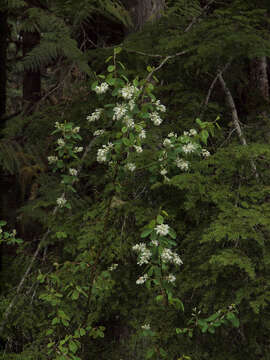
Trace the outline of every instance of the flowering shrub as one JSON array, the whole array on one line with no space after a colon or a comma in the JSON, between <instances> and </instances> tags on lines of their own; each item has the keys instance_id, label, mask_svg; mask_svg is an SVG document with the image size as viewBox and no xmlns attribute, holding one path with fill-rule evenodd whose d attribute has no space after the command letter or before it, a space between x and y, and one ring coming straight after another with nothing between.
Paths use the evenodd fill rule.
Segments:
<instances>
[{"instance_id":1,"label":"flowering shrub","mask_svg":"<svg viewBox=\"0 0 270 360\"><path fill-rule=\"evenodd\" d=\"M166 108L153 94L154 86L145 80L136 78L131 81L125 76L125 69L122 63L116 61L116 55L122 50L117 47L114 51L113 64L108 66L108 75L97 75L98 80L92 84L92 91L98 95L102 105L86 116L87 127L92 133L94 138L98 137L101 144L96 151L96 162L107 167L107 175L113 179L113 198L117 193L121 197L124 181L142 170L141 161L145 151L149 147L147 134L152 132L165 121ZM161 211L144 229L140 237L148 241L138 243L133 246L133 251L137 253L137 264L143 269L143 273L136 281L137 285L145 285L155 296L156 303L163 307L171 306L177 311L184 310L183 302L173 294L179 268L183 263L180 256L174 249L177 244L177 235L170 225L164 222L166 217L169 223L169 217L166 211ZM156 150L152 153L150 161L146 159L143 166L143 171L148 171L157 178L169 183L172 177L180 172L192 171L192 162L197 159L205 159L211 155L203 146L207 145L209 134L208 130L213 134L214 125L210 123L203 123L197 118L196 122L200 130L192 129L186 131L181 135L171 132L164 139L158 138L152 148ZM78 168L79 158L77 154L83 151L83 147L77 145L82 139L79 134L80 128L71 123L60 124L56 122L56 130L52 133L61 135L56 141L56 155L49 156L48 160L61 175L62 194L56 201L58 208L71 208L67 195L69 191L76 191L73 185L78 179L79 172ZM51 346L57 346L60 356L65 356L70 353L73 357L80 345L74 339L76 335L70 335L58 345L53 341ZM155 347L148 351L147 358L161 355L166 358L166 351L158 346L158 333L150 329L150 324L145 324L141 327L145 336L153 336L156 340ZM64 346L64 351L60 350L60 345L73 340L76 345L69 346L70 351ZM98 291L98 287L92 286L85 287L84 292ZM117 268L118 264L112 264L105 273L109 274ZM44 300L49 301L50 298L45 296ZM58 313L59 322L63 320ZM112 275L106 275L108 279Z\"/></svg>"}]
</instances>

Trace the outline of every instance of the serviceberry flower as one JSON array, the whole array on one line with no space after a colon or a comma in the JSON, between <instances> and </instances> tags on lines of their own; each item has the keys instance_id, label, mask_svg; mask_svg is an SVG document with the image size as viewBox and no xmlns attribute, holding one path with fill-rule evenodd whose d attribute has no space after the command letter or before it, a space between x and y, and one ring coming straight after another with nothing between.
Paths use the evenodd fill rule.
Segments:
<instances>
[{"instance_id":1,"label":"serviceberry flower","mask_svg":"<svg viewBox=\"0 0 270 360\"><path fill-rule=\"evenodd\" d=\"M172 147L173 146L170 139L166 138L163 142L163 146L166 147Z\"/></svg>"},{"instance_id":2,"label":"serviceberry flower","mask_svg":"<svg viewBox=\"0 0 270 360\"><path fill-rule=\"evenodd\" d=\"M125 116L124 121L127 127L133 129L135 125L134 120L128 116Z\"/></svg>"},{"instance_id":3,"label":"serviceberry flower","mask_svg":"<svg viewBox=\"0 0 270 360\"><path fill-rule=\"evenodd\" d=\"M56 201L57 205L61 208L65 205L67 201L64 196L63 194L63 196L57 199Z\"/></svg>"},{"instance_id":4,"label":"serviceberry flower","mask_svg":"<svg viewBox=\"0 0 270 360\"><path fill-rule=\"evenodd\" d=\"M204 158L206 158L210 156L210 152L205 149L202 149L201 153Z\"/></svg>"},{"instance_id":5,"label":"serviceberry flower","mask_svg":"<svg viewBox=\"0 0 270 360\"><path fill-rule=\"evenodd\" d=\"M126 114L127 110L127 108L125 104L117 104L117 106L113 108L114 113L113 118L113 120L118 120L122 119L125 114Z\"/></svg>"},{"instance_id":6,"label":"serviceberry flower","mask_svg":"<svg viewBox=\"0 0 270 360\"><path fill-rule=\"evenodd\" d=\"M175 282L176 278L173 274L169 274L166 278L167 281L172 283Z\"/></svg>"},{"instance_id":7,"label":"serviceberry flower","mask_svg":"<svg viewBox=\"0 0 270 360\"><path fill-rule=\"evenodd\" d=\"M83 147L75 147L73 150L74 153L78 153L83 151Z\"/></svg>"},{"instance_id":8,"label":"serviceberry flower","mask_svg":"<svg viewBox=\"0 0 270 360\"><path fill-rule=\"evenodd\" d=\"M155 126L159 126L162 122L163 121L160 117L157 112L154 112L149 115L151 120L154 124Z\"/></svg>"},{"instance_id":9,"label":"serviceberry flower","mask_svg":"<svg viewBox=\"0 0 270 360\"><path fill-rule=\"evenodd\" d=\"M161 112L166 112L166 107L160 103L160 100L158 100L155 102L156 108L157 110Z\"/></svg>"},{"instance_id":10,"label":"serviceberry flower","mask_svg":"<svg viewBox=\"0 0 270 360\"><path fill-rule=\"evenodd\" d=\"M112 264L108 269L108 271L114 271L118 266L118 264L116 263Z\"/></svg>"},{"instance_id":11,"label":"serviceberry flower","mask_svg":"<svg viewBox=\"0 0 270 360\"><path fill-rule=\"evenodd\" d=\"M80 127L77 127L73 128L72 132L76 134L77 133L79 133L80 129Z\"/></svg>"},{"instance_id":12,"label":"serviceberry flower","mask_svg":"<svg viewBox=\"0 0 270 360\"><path fill-rule=\"evenodd\" d=\"M152 255L151 251L147 248L145 243L140 243L135 245L134 245L132 249L136 252L138 252L139 260L138 258L137 264L141 266L141 265L149 263L149 259L150 259Z\"/></svg>"},{"instance_id":13,"label":"serviceberry flower","mask_svg":"<svg viewBox=\"0 0 270 360\"><path fill-rule=\"evenodd\" d=\"M184 160L181 158L177 158L175 161L176 166L181 169L181 170L186 171L189 169L189 162Z\"/></svg>"},{"instance_id":14,"label":"serviceberry flower","mask_svg":"<svg viewBox=\"0 0 270 360\"><path fill-rule=\"evenodd\" d=\"M101 129L99 130L94 131L93 135L95 136L99 136L104 134L105 130Z\"/></svg>"},{"instance_id":15,"label":"serviceberry flower","mask_svg":"<svg viewBox=\"0 0 270 360\"><path fill-rule=\"evenodd\" d=\"M126 86L119 90L120 95L125 99L130 100L139 90L138 88L132 85L128 84Z\"/></svg>"},{"instance_id":16,"label":"serviceberry flower","mask_svg":"<svg viewBox=\"0 0 270 360\"><path fill-rule=\"evenodd\" d=\"M197 145L193 143L188 143L187 145L183 145L182 150L183 152L187 154L190 153L191 153L197 150Z\"/></svg>"},{"instance_id":17,"label":"serviceberry flower","mask_svg":"<svg viewBox=\"0 0 270 360\"><path fill-rule=\"evenodd\" d=\"M136 167L137 166L133 163L128 163L127 165L126 163L126 168L132 172L135 171Z\"/></svg>"},{"instance_id":18,"label":"serviceberry flower","mask_svg":"<svg viewBox=\"0 0 270 360\"><path fill-rule=\"evenodd\" d=\"M70 175L73 176L77 176L78 172L76 169L72 168L70 168L69 171Z\"/></svg>"},{"instance_id":19,"label":"serviceberry flower","mask_svg":"<svg viewBox=\"0 0 270 360\"><path fill-rule=\"evenodd\" d=\"M138 146L134 145L134 147L137 153L141 153L143 150L141 146Z\"/></svg>"},{"instance_id":20,"label":"serviceberry flower","mask_svg":"<svg viewBox=\"0 0 270 360\"><path fill-rule=\"evenodd\" d=\"M100 86L96 86L94 90L97 94L101 94L106 93L109 88L109 86L106 82L102 82Z\"/></svg>"},{"instance_id":21,"label":"serviceberry flower","mask_svg":"<svg viewBox=\"0 0 270 360\"><path fill-rule=\"evenodd\" d=\"M167 174L167 170L166 169L162 169L160 172L161 175L165 176Z\"/></svg>"},{"instance_id":22,"label":"serviceberry flower","mask_svg":"<svg viewBox=\"0 0 270 360\"><path fill-rule=\"evenodd\" d=\"M159 224L161 225L157 225L155 228L155 230L158 235L165 236L169 233L169 225L165 224Z\"/></svg>"},{"instance_id":23,"label":"serviceberry flower","mask_svg":"<svg viewBox=\"0 0 270 360\"><path fill-rule=\"evenodd\" d=\"M146 137L146 131L143 129L142 129L138 136L139 136L140 139L145 139Z\"/></svg>"},{"instance_id":24,"label":"serviceberry flower","mask_svg":"<svg viewBox=\"0 0 270 360\"><path fill-rule=\"evenodd\" d=\"M173 137L177 138L177 134L172 132L168 134L168 138Z\"/></svg>"},{"instance_id":25,"label":"serviceberry flower","mask_svg":"<svg viewBox=\"0 0 270 360\"><path fill-rule=\"evenodd\" d=\"M145 324L140 327L144 330L150 330L150 324Z\"/></svg>"},{"instance_id":26,"label":"serviceberry flower","mask_svg":"<svg viewBox=\"0 0 270 360\"><path fill-rule=\"evenodd\" d=\"M144 283L148 279L148 275L146 274L137 279L136 284L138 284L139 285Z\"/></svg>"},{"instance_id":27,"label":"serviceberry flower","mask_svg":"<svg viewBox=\"0 0 270 360\"><path fill-rule=\"evenodd\" d=\"M100 119L101 114L103 110L104 109L99 108L95 110L92 114L87 116L87 118L86 118L89 123L90 121L90 123Z\"/></svg>"},{"instance_id":28,"label":"serviceberry flower","mask_svg":"<svg viewBox=\"0 0 270 360\"><path fill-rule=\"evenodd\" d=\"M57 162L58 161L58 157L56 156L49 156L48 158L48 162L51 164Z\"/></svg>"},{"instance_id":29,"label":"serviceberry flower","mask_svg":"<svg viewBox=\"0 0 270 360\"><path fill-rule=\"evenodd\" d=\"M57 141L57 144L61 147L63 147L65 144L65 142L63 138L59 138Z\"/></svg>"},{"instance_id":30,"label":"serviceberry flower","mask_svg":"<svg viewBox=\"0 0 270 360\"><path fill-rule=\"evenodd\" d=\"M197 131L194 129L190 129L189 134L190 136L194 136L197 135Z\"/></svg>"}]
</instances>

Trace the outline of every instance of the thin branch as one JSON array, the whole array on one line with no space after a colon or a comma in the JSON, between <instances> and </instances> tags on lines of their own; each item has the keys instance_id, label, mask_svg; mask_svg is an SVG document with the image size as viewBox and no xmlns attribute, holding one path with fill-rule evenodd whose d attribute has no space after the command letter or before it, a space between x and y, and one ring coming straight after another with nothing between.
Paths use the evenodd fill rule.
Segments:
<instances>
[{"instance_id":1,"label":"thin branch","mask_svg":"<svg viewBox=\"0 0 270 360\"><path fill-rule=\"evenodd\" d=\"M191 23L190 23L184 31L184 33L188 32L203 14L208 8L215 0L210 0L202 9L200 14L192 19Z\"/></svg>"},{"instance_id":2,"label":"thin branch","mask_svg":"<svg viewBox=\"0 0 270 360\"><path fill-rule=\"evenodd\" d=\"M232 113L232 119L236 130L241 143L243 146L247 146L247 142L243 132L241 128L235 103L231 93L223 77L221 72L219 72L218 77L219 80L226 96L227 101ZM258 179L259 177L257 170L256 165L253 159L251 159L250 162L256 178Z\"/></svg>"},{"instance_id":3,"label":"thin branch","mask_svg":"<svg viewBox=\"0 0 270 360\"><path fill-rule=\"evenodd\" d=\"M198 116L201 117L202 117L207 107L213 90L216 83L219 78L219 74L223 74L226 71L230 64L230 62L228 62L224 67L222 70L218 70L216 77L213 80L208 90L208 92L204 102L202 106L201 107L201 111L200 111Z\"/></svg>"}]
</instances>

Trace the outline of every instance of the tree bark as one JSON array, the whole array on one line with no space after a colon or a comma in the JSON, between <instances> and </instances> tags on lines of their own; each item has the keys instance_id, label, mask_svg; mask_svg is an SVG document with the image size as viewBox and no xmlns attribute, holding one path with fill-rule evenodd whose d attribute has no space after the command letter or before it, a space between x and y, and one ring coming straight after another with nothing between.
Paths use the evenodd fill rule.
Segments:
<instances>
[{"instance_id":1,"label":"tree bark","mask_svg":"<svg viewBox=\"0 0 270 360\"><path fill-rule=\"evenodd\" d=\"M6 112L6 97L7 75L6 62L7 60L7 43L8 33L7 12L5 11L1 12L0 10L0 121L2 120Z\"/></svg>"},{"instance_id":2,"label":"tree bark","mask_svg":"<svg viewBox=\"0 0 270 360\"><path fill-rule=\"evenodd\" d=\"M23 101L26 106L28 113L33 111L33 105L40 99L41 95L41 81L40 70L34 70L25 70L23 78ZM23 56L26 56L35 46L39 44L40 40L40 34L37 32L23 32L22 36L23 38Z\"/></svg>"},{"instance_id":3,"label":"tree bark","mask_svg":"<svg viewBox=\"0 0 270 360\"><path fill-rule=\"evenodd\" d=\"M252 68L251 73L252 80L256 88L260 93L260 94L267 102L269 99L269 84L267 72L267 60L266 55L262 57L253 59L252 61L251 68Z\"/></svg>"},{"instance_id":4,"label":"tree bark","mask_svg":"<svg viewBox=\"0 0 270 360\"><path fill-rule=\"evenodd\" d=\"M148 21L153 22L160 18L164 9L165 5L165 0L121 0L125 7L129 10L133 23L133 28L129 30L134 32L142 30L143 27Z\"/></svg>"}]
</instances>

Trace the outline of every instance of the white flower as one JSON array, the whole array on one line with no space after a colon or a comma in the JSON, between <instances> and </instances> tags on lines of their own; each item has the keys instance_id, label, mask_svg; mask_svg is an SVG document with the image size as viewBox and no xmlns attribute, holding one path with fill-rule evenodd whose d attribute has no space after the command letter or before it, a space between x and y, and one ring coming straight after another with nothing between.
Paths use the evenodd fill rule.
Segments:
<instances>
[{"instance_id":1,"label":"white flower","mask_svg":"<svg viewBox=\"0 0 270 360\"><path fill-rule=\"evenodd\" d=\"M128 84L120 90L119 91L120 95L125 99L130 100L139 90L138 88L132 85Z\"/></svg>"},{"instance_id":2,"label":"white flower","mask_svg":"<svg viewBox=\"0 0 270 360\"><path fill-rule=\"evenodd\" d=\"M99 136L104 134L105 130L101 129L100 130L96 130L93 134L95 136Z\"/></svg>"},{"instance_id":3,"label":"white flower","mask_svg":"<svg viewBox=\"0 0 270 360\"><path fill-rule=\"evenodd\" d=\"M143 284L148 278L148 275L146 274L137 279L136 284L141 285L139 284Z\"/></svg>"},{"instance_id":4,"label":"white flower","mask_svg":"<svg viewBox=\"0 0 270 360\"><path fill-rule=\"evenodd\" d=\"M131 111L133 111L134 107L135 107L135 103L133 99L129 101L128 105Z\"/></svg>"},{"instance_id":5,"label":"white flower","mask_svg":"<svg viewBox=\"0 0 270 360\"><path fill-rule=\"evenodd\" d=\"M125 104L117 104L117 106L113 108L114 113L113 118L113 120L119 120L126 114L127 110L127 108Z\"/></svg>"},{"instance_id":6,"label":"white flower","mask_svg":"<svg viewBox=\"0 0 270 360\"><path fill-rule=\"evenodd\" d=\"M112 264L108 269L108 271L114 271L118 266L118 264L116 263Z\"/></svg>"},{"instance_id":7,"label":"white flower","mask_svg":"<svg viewBox=\"0 0 270 360\"><path fill-rule=\"evenodd\" d=\"M135 125L134 120L128 116L125 116L124 121L125 122L127 127L133 129Z\"/></svg>"},{"instance_id":8,"label":"white flower","mask_svg":"<svg viewBox=\"0 0 270 360\"><path fill-rule=\"evenodd\" d=\"M73 176L77 176L78 172L76 169L72 168L70 168L69 171L70 175Z\"/></svg>"},{"instance_id":9,"label":"white flower","mask_svg":"<svg viewBox=\"0 0 270 360\"><path fill-rule=\"evenodd\" d=\"M128 163L127 165L126 163L126 168L132 172L136 169L136 165L133 163Z\"/></svg>"},{"instance_id":10,"label":"white flower","mask_svg":"<svg viewBox=\"0 0 270 360\"><path fill-rule=\"evenodd\" d=\"M17 233L16 229L13 229L12 234L14 237L15 237Z\"/></svg>"},{"instance_id":11,"label":"white flower","mask_svg":"<svg viewBox=\"0 0 270 360\"><path fill-rule=\"evenodd\" d=\"M78 153L83 151L83 147L75 147L73 150L74 153Z\"/></svg>"},{"instance_id":12,"label":"white flower","mask_svg":"<svg viewBox=\"0 0 270 360\"><path fill-rule=\"evenodd\" d=\"M176 137L177 139L177 134L172 132L168 134L168 138L172 137Z\"/></svg>"},{"instance_id":13,"label":"white flower","mask_svg":"<svg viewBox=\"0 0 270 360\"><path fill-rule=\"evenodd\" d=\"M195 151L196 151L197 147L196 144L190 143L186 144L188 145L183 145L182 149L184 153L189 154L187 153L191 153Z\"/></svg>"},{"instance_id":14,"label":"white flower","mask_svg":"<svg viewBox=\"0 0 270 360\"><path fill-rule=\"evenodd\" d=\"M206 158L210 156L210 152L205 149L202 149L201 153L204 158Z\"/></svg>"},{"instance_id":15,"label":"white flower","mask_svg":"<svg viewBox=\"0 0 270 360\"><path fill-rule=\"evenodd\" d=\"M65 144L65 142L63 138L59 138L57 141L57 142L60 147L63 147Z\"/></svg>"},{"instance_id":16,"label":"white flower","mask_svg":"<svg viewBox=\"0 0 270 360\"><path fill-rule=\"evenodd\" d=\"M184 131L183 134L185 136L189 136L189 132L188 131Z\"/></svg>"},{"instance_id":17,"label":"white flower","mask_svg":"<svg viewBox=\"0 0 270 360\"><path fill-rule=\"evenodd\" d=\"M177 167L184 171L187 171L189 168L189 162L184 160L180 158L177 158L175 161Z\"/></svg>"},{"instance_id":18,"label":"white flower","mask_svg":"<svg viewBox=\"0 0 270 360\"><path fill-rule=\"evenodd\" d=\"M157 100L155 103L157 110L161 112L165 112L166 111L166 107L164 105L160 104L160 100Z\"/></svg>"},{"instance_id":19,"label":"white flower","mask_svg":"<svg viewBox=\"0 0 270 360\"><path fill-rule=\"evenodd\" d=\"M194 129L190 129L189 134L190 136L194 136L197 135L197 131Z\"/></svg>"},{"instance_id":20,"label":"white flower","mask_svg":"<svg viewBox=\"0 0 270 360\"><path fill-rule=\"evenodd\" d=\"M173 146L170 139L166 138L163 142L163 146L166 147L172 147Z\"/></svg>"},{"instance_id":21,"label":"white flower","mask_svg":"<svg viewBox=\"0 0 270 360\"><path fill-rule=\"evenodd\" d=\"M169 226L166 224L159 224L161 225L157 225L155 228L157 234L162 236L166 236L169 232Z\"/></svg>"},{"instance_id":22,"label":"white flower","mask_svg":"<svg viewBox=\"0 0 270 360\"><path fill-rule=\"evenodd\" d=\"M98 94L107 93L105 92L109 89L109 85L106 82L102 82L100 86L96 86L94 90L97 94Z\"/></svg>"},{"instance_id":23,"label":"white flower","mask_svg":"<svg viewBox=\"0 0 270 360\"><path fill-rule=\"evenodd\" d=\"M138 136L139 136L140 139L145 139L146 137L146 131L143 129L142 129Z\"/></svg>"},{"instance_id":24,"label":"white flower","mask_svg":"<svg viewBox=\"0 0 270 360\"><path fill-rule=\"evenodd\" d=\"M51 164L57 162L58 161L58 157L56 156L49 156L48 158L48 162Z\"/></svg>"},{"instance_id":25,"label":"white flower","mask_svg":"<svg viewBox=\"0 0 270 360\"><path fill-rule=\"evenodd\" d=\"M66 203L67 201L63 195L62 197L61 197L56 200L57 204L59 207L63 207Z\"/></svg>"},{"instance_id":26,"label":"white flower","mask_svg":"<svg viewBox=\"0 0 270 360\"><path fill-rule=\"evenodd\" d=\"M143 150L141 146L138 146L134 145L134 147L137 153L141 153Z\"/></svg>"},{"instance_id":27,"label":"white flower","mask_svg":"<svg viewBox=\"0 0 270 360\"><path fill-rule=\"evenodd\" d=\"M166 278L167 281L172 283L175 282L176 278L173 274L169 274Z\"/></svg>"},{"instance_id":28,"label":"white flower","mask_svg":"<svg viewBox=\"0 0 270 360\"><path fill-rule=\"evenodd\" d=\"M77 133L79 133L80 129L80 127L76 127L71 131L76 134Z\"/></svg>"},{"instance_id":29,"label":"white flower","mask_svg":"<svg viewBox=\"0 0 270 360\"><path fill-rule=\"evenodd\" d=\"M159 246L159 242L157 240L153 240L152 239L151 244L155 246Z\"/></svg>"},{"instance_id":30,"label":"white flower","mask_svg":"<svg viewBox=\"0 0 270 360\"><path fill-rule=\"evenodd\" d=\"M136 252L138 252L139 260L138 258L137 264L141 266L141 265L149 263L149 259L150 259L152 254L150 250L148 249L147 248L145 243L140 243L135 245L131 248Z\"/></svg>"},{"instance_id":31,"label":"white flower","mask_svg":"<svg viewBox=\"0 0 270 360\"><path fill-rule=\"evenodd\" d=\"M151 120L154 124L155 126L159 126L162 122L163 121L159 116L157 112L154 112L149 115Z\"/></svg>"},{"instance_id":32,"label":"white flower","mask_svg":"<svg viewBox=\"0 0 270 360\"><path fill-rule=\"evenodd\" d=\"M102 145L104 146L100 149L98 149L97 156L97 160L99 163L106 162L107 160L107 155L109 151L113 148L113 144L110 142L106 145Z\"/></svg>"},{"instance_id":33,"label":"white flower","mask_svg":"<svg viewBox=\"0 0 270 360\"><path fill-rule=\"evenodd\" d=\"M2 228L0 228L0 235L3 231Z\"/></svg>"},{"instance_id":34,"label":"white flower","mask_svg":"<svg viewBox=\"0 0 270 360\"><path fill-rule=\"evenodd\" d=\"M162 169L160 172L161 175L165 176L167 174L167 170L166 169Z\"/></svg>"},{"instance_id":35,"label":"white flower","mask_svg":"<svg viewBox=\"0 0 270 360\"><path fill-rule=\"evenodd\" d=\"M88 122L93 122L100 119L101 114L103 109L99 108L95 110L92 114L87 116L87 118L86 118Z\"/></svg>"},{"instance_id":36,"label":"white flower","mask_svg":"<svg viewBox=\"0 0 270 360\"><path fill-rule=\"evenodd\" d=\"M150 324L145 324L140 327L144 330L150 330Z\"/></svg>"},{"instance_id":37,"label":"white flower","mask_svg":"<svg viewBox=\"0 0 270 360\"><path fill-rule=\"evenodd\" d=\"M182 261L181 259L177 253L172 252L169 248L165 248L162 253L161 256L162 261L166 263L172 263L176 265L180 265L184 263Z\"/></svg>"}]
</instances>

